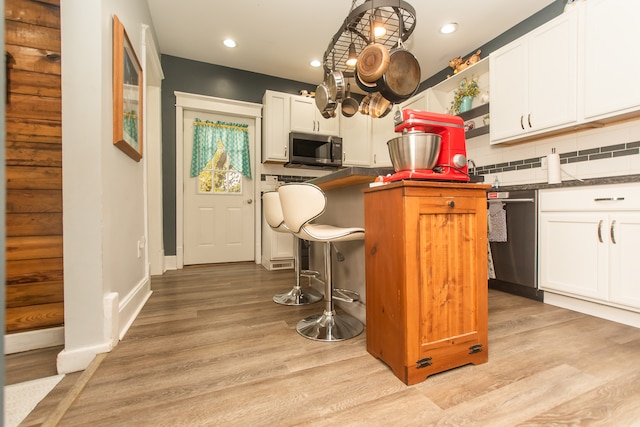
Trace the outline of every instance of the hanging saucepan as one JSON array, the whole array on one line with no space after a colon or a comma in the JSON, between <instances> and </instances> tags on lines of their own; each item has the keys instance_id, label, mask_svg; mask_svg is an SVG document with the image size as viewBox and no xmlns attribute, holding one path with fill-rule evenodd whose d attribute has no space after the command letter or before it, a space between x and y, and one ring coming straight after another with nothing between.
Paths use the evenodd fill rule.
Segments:
<instances>
[{"instance_id":1,"label":"hanging saucepan","mask_svg":"<svg viewBox=\"0 0 640 427\"><path fill-rule=\"evenodd\" d=\"M415 56L406 49L401 47L391 50L389 65L386 71L376 83L379 91L384 97L393 103L401 102L409 98L415 94L420 84L421 72L419 63Z\"/></svg>"},{"instance_id":2,"label":"hanging saucepan","mask_svg":"<svg viewBox=\"0 0 640 427\"><path fill-rule=\"evenodd\" d=\"M343 99L344 95L345 87L345 80L342 71L332 71L327 75L325 79L325 83L329 91L329 95L331 100L335 102L339 102Z\"/></svg>"},{"instance_id":3,"label":"hanging saucepan","mask_svg":"<svg viewBox=\"0 0 640 427\"><path fill-rule=\"evenodd\" d=\"M393 105L392 102L385 98L380 92L375 92L377 93L372 94L371 100L369 106L369 113L371 117L376 118L381 118L387 115L391 110Z\"/></svg>"},{"instance_id":4,"label":"hanging saucepan","mask_svg":"<svg viewBox=\"0 0 640 427\"><path fill-rule=\"evenodd\" d=\"M359 104L356 99L351 97L350 84L351 83L347 83L346 97L342 100L341 107L342 115L346 117L351 117L357 112L359 108Z\"/></svg>"},{"instance_id":5,"label":"hanging saucepan","mask_svg":"<svg viewBox=\"0 0 640 427\"><path fill-rule=\"evenodd\" d=\"M354 76L356 83L360 89L364 91L364 92L371 93L376 92L378 91L376 83L370 84L372 83L367 83L362 81L359 76L357 70L354 71Z\"/></svg>"},{"instance_id":6,"label":"hanging saucepan","mask_svg":"<svg viewBox=\"0 0 640 427\"><path fill-rule=\"evenodd\" d=\"M365 115L369 115L369 107L372 95L372 93L367 93L361 102L360 107L360 113Z\"/></svg>"},{"instance_id":7,"label":"hanging saucepan","mask_svg":"<svg viewBox=\"0 0 640 427\"><path fill-rule=\"evenodd\" d=\"M362 82L373 84L385 73L389 64L390 54L387 48L383 45L379 43L371 43L362 50L357 59L356 68Z\"/></svg>"},{"instance_id":8,"label":"hanging saucepan","mask_svg":"<svg viewBox=\"0 0 640 427\"><path fill-rule=\"evenodd\" d=\"M330 99L329 90L324 82L317 86L315 96L315 100L316 106L323 116L327 118L335 116L336 102Z\"/></svg>"}]
</instances>

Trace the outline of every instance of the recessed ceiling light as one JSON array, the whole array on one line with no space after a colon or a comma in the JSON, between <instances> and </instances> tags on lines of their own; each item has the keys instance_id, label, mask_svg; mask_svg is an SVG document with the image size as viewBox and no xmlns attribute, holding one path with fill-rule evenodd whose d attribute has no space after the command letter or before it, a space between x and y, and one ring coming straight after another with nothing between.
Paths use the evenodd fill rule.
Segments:
<instances>
[{"instance_id":1,"label":"recessed ceiling light","mask_svg":"<svg viewBox=\"0 0 640 427\"><path fill-rule=\"evenodd\" d=\"M440 32L443 34L448 34L452 33L456 31L458 27L458 24L456 23L448 23L446 24L445 24L441 27Z\"/></svg>"},{"instance_id":2,"label":"recessed ceiling light","mask_svg":"<svg viewBox=\"0 0 640 427\"><path fill-rule=\"evenodd\" d=\"M231 39L228 38L223 41L224 45L230 48L232 48L236 47L236 42L232 39Z\"/></svg>"},{"instance_id":3,"label":"recessed ceiling light","mask_svg":"<svg viewBox=\"0 0 640 427\"><path fill-rule=\"evenodd\" d=\"M319 60L315 59L311 61L310 64L312 67L316 68L321 66L321 62Z\"/></svg>"}]
</instances>

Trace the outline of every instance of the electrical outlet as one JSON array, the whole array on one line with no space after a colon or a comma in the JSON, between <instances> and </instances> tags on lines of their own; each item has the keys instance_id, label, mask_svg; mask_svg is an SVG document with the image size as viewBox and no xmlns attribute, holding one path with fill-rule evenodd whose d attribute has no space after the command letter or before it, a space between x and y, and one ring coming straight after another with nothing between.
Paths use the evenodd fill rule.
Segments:
<instances>
[{"instance_id":1,"label":"electrical outlet","mask_svg":"<svg viewBox=\"0 0 640 427\"><path fill-rule=\"evenodd\" d=\"M145 245L145 237L143 236L141 236L139 240L137 242L137 256L139 259L142 255Z\"/></svg>"}]
</instances>

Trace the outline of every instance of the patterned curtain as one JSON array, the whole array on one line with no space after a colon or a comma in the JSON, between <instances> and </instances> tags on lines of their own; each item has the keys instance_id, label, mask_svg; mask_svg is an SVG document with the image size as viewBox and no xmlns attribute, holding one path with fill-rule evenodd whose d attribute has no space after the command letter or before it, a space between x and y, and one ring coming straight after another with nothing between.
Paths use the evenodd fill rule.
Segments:
<instances>
[{"instance_id":1,"label":"patterned curtain","mask_svg":"<svg viewBox=\"0 0 640 427\"><path fill-rule=\"evenodd\" d=\"M251 180L250 153L248 129L248 125L220 122L202 121L196 118L194 122L194 140L190 176L194 177L198 176L212 158L217 148L217 142L221 140L230 159L230 166Z\"/></svg>"}]
</instances>

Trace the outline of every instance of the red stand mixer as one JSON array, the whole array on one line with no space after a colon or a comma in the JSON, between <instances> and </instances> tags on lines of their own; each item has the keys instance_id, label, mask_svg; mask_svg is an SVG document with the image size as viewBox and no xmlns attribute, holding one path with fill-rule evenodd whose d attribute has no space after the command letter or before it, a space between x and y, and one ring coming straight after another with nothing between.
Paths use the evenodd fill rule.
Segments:
<instances>
[{"instance_id":1,"label":"red stand mixer","mask_svg":"<svg viewBox=\"0 0 640 427\"><path fill-rule=\"evenodd\" d=\"M404 134L417 133L439 134L441 138L440 152L436 164L432 169L418 170L407 170L396 172L395 174L383 177L383 182L390 182L409 179L418 180L430 180L467 182L471 180L468 174L466 151L466 142L464 128L464 122L461 117L409 109L405 109L397 112L394 119L396 132Z\"/></svg>"}]
</instances>

